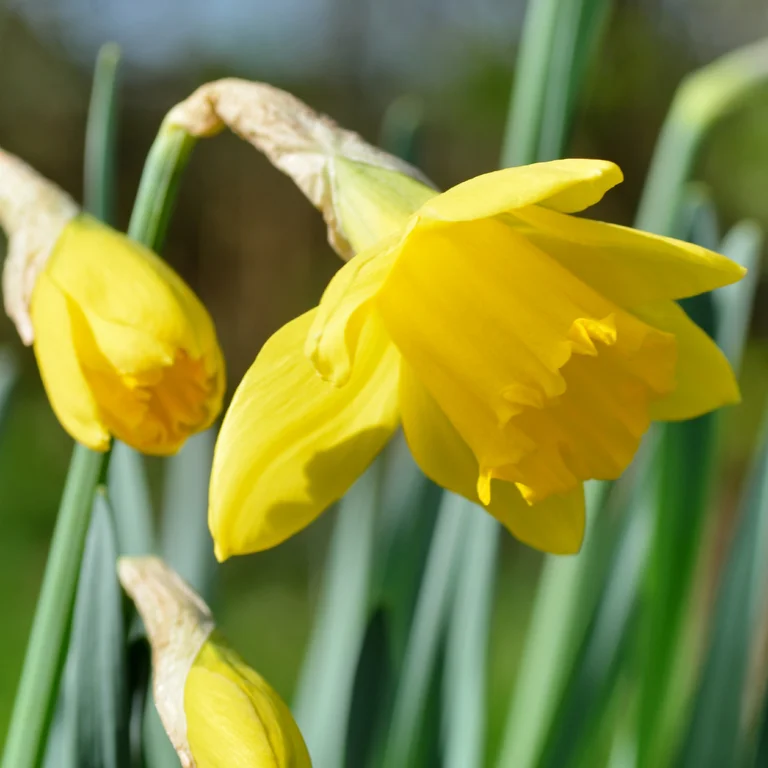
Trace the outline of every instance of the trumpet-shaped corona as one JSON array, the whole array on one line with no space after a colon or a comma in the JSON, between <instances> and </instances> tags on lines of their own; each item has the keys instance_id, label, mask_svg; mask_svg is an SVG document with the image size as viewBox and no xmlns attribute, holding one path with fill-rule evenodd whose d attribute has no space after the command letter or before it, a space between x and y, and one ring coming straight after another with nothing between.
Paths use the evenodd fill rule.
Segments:
<instances>
[{"instance_id":1,"label":"trumpet-shaped corona","mask_svg":"<svg viewBox=\"0 0 768 768\"><path fill-rule=\"evenodd\" d=\"M440 195L402 176L403 200L413 201L408 216L387 202L398 195L398 173L336 159L340 223L357 253L332 279L317 309L275 333L255 361L225 418L215 456L210 499L210 522L219 557L263 549L291 535L343 494L400 423L417 463L433 481L482 505L521 540L546 551L571 554L580 548L584 524L583 481L616 478L626 469L651 421L688 419L740 399L733 373L719 349L685 314L675 301L737 281L744 269L724 257L688 243L572 216L597 202L622 176L615 164L594 160L565 160L503 170L469 180Z\"/></svg>"}]
</instances>

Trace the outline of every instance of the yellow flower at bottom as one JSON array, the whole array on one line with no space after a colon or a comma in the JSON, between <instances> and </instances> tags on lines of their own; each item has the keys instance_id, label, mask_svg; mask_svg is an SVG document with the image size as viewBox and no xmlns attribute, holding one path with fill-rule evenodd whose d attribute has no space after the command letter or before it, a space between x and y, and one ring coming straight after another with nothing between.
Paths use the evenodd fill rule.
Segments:
<instances>
[{"instance_id":1,"label":"yellow flower at bottom","mask_svg":"<svg viewBox=\"0 0 768 768\"><path fill-rule=\"evenodd\" d=\"M438 484L481 504L522 541L550 552L569 553L580 548L584 523L583 481L617 478L629 463L651 421L685 419L739 400L738 388L724 355L673 301L738 281L744 269L722 256L687 243L569 215L595 204L622 176L615 164L594 160L566 160L509 169L474 178L440 195L432 193L396 228L389 219L379 237L354 243L359 253L332 279L317 309L282 328L268 341L238 390L219 437L212 476L209 519L219 558L266 548L297 532L347 489L400 422L417 464ZM366 192L360 178L349 197Z\"/></svg>"},{"instance_id":2,"label":"yellow flower at bottom","mask_svg":"<svg viewBox=\"0 0 768 768\"><path fill-rule=\"evenodd\" d=\"M83 214L66 224L50 256L36 278L30 306L35 353L49 399L61 423L73 437L94 450L106 450L112 435L147 454L168 454L177 451L188 436L209 426L220 411L224 387L224 366L211 318L192 291L171 268L147 249Z\"/></svg>"},{"instance_id":3,"label":"yellow flower at bottom","mask_svg":"<svg viewBox=\"0 0 768 768\"><path fill-rule=\"evenodd\" d=\"M233 651L212 638L202 648L188 673L184 693L184 706L189 747L198 768L310 768L311 762L301 734L288 708L272 688Z\"/></svg>"},{"instance_id":4,"label":"yellow flower at bottom","mask_svg":"<svg viewBox=\"0 0 768 768\"><path fill-rule=\"evenodd\" d=\"M185 768L311 768L311 761L302 736L287 706L267 682L244 662L218 634L209 608L198 594L158 557L123 557L118 560L118 574L122 585L133 601L143 621L152 650L153 699L166 732Z\"/></svg>"}]
</instances>

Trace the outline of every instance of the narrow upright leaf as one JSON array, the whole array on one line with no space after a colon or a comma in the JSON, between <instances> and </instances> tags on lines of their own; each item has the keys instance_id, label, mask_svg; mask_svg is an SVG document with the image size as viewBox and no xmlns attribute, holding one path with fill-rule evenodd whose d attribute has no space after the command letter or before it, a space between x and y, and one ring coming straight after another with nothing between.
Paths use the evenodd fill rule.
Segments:
<instances>
[{"instance_id":1,"label":"narrow upright leaf","mask_svg":"<svg viewBox=\"0 0 768 768\"><path fill-rule=\"evenodd\" d=\"M469 501L446 492L443 499L422 582L398 688L396 693L390 729L384 752L383 765L387 768L409 768L415 765L420 745L419 740L425 721L425 712L452 599L454 595L456 566L466 542L466 534L469 515L480 514Z\"/></svg>"},{"instance_id":2,"label":"narrow upright leaf","mask_svg":"<svg viewBox=\"0 0 768 768\"><path fill-rule=\"evenodd\" d=\"M119 551L119 555L149 555L154 549L153 511L143 455L116 439L112 449L108 472L108 483L110 502L114 511Z\"/></svg>"},{"instance_id":3,"label":"narrow upright leaf","mask_svg":"<svg viewBox=\"0 0 768 768\"><path fill-rule=\"evenodd\" d=\"M443 736L444 768L481 768L485 764L488 657L489 651L491 618L495 594L496 566L499 544L498 522L489 515L477 508L468 528L466 545L454 567L458 573L458 584L449 622L443 687L444 693Z\"/></svg>"},{"instance_id":4,"label":"narrow upright leaf","mask_svg":"<svg viewBox=\"0 0 768 768\"><path fill-rule=\"evenodd\" d=\"M315 765L325 768L340 768L344 765L345 745L356 668L365 635L368 616L368 603L375 535L375 520L382 463L377 460L355 484L338 505L338 515L323 580L317 616L301 675L294 707L295 715Z\"/></svg>"},{"instance_id":5,"label":"narrow upright leaf","mask_svg":"<svg viewBox=\"0 0 768 768\"><path fill-rule=\"evenodd\" d=\"M117 545L113 516L103 488L96 495L81 568L74 611L67 663L53 730L47 748L45 765L50 768L129 768L128 707L129 694L126 663L126 641L124 628L122 594L116 575Z\"/></svg>"},{"instance_id":6,"label":"narrow upright leaf","mask_svg":"<svg viewBox=\"0 0 768 768\"><path fill-rule=\"evenodd\" d=\"M745 756L743 738L745 693L749 683L749 663L761 611L765 604L768 573L768 415L764 423L761 447L752 470L747 493L742 503L739 525L722 578L712 625L711 640L703 674L695 702L691 724L679 763L684 768L717 768L740 765Z\"/></svg>"},{"instance_id":7,"label":"narrow upright leaf","mask_svg":"<svg viewBox=\"0 0 768 768\"><path fill-rule=\"evenodd\" d=\"M163 559L208 602L211 598L217 565L214 555L213 542L207 523L208 501L208 489L216 434L216 430L212 428L190 438L178 454L167 460L164 490L161 536Z\"/></svg>"}]
</instances>

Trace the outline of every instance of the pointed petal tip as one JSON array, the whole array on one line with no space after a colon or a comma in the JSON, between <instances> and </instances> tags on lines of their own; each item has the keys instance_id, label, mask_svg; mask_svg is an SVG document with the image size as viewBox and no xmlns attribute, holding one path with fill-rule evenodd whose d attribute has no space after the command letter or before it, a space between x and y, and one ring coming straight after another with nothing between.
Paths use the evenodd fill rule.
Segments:
<instances>
[{"instance_id":1,"label":"pointed petal tip","mask_svg":"<svg viewBox=\"0 0 768 768\"><path fill-rule=\"evenodd\" d=\"M487 507L491 502L491 485L492 477L490 471L486 470L482 470L478 475L476 488L478 497L483 506Z\"/></svg>"},{"instance_id":2,"label":"pointed petal tip","mask_svg":"<svg viewBox=\"0 0 768 768\"><path fill-rule=\"evenodd\" d=\"M214 554L218 563L223 563L230 558L233 553L226 548L218 542L215 542L214 547Z\"/></svg>"}]
</instances>

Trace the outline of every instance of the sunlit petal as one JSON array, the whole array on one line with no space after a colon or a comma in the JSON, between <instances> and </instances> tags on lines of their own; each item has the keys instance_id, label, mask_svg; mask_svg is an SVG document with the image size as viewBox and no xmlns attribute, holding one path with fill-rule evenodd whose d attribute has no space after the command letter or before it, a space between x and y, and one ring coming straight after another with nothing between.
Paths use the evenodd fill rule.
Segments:
<instances>
[{"instance_id":1,"label":"sunlit petal","mask_svg":"<svg viewBox=\"0 0 768 768\"><path fill-rule=\"evenodd\" d=\"M425 219L460 222L491 217L520 208L536 204L566 212L580 211L598 202L609 189L622 181L622 173L616 165L607 161L586 159L566 159L505 169L481 175L461 183L427 202L419 211L418 215Z\"/></svg>"},{"instance_id":2,"label":"sunlit petal","mask_svg":"<svg viewBox=\"0 0 768 768\"><path fill-rule=\"evenodd\" d=\"M270 338L240 384L224 420L215 451L210 494L209 521L219 558L270 548L306 526L329 505L343 495L387 441L399 423L397 388L399 356L383 331L376 315L372 314L359 335L355 370L344 388L336 388L321 379L303 353L304 341L317 311L313 310L290 322Z\"/></svg>"},{"instance_id":3,"label":"sunlit petal","mask_svg":"<svg viewBox=\"0 0 768 768\"><path fill-rule=\"evenodd\" d=\"M74 343L71 314L67 299L45 275L41 274L38 278L32 300L31 315L36 330L34 348L41 375L49 400L59 420L69 433L89 448L102 451L108 448L110 440L109 432L103 421L97 404L79 363Z\"/></svg>"},{"instance_id":4,"label":"sunlit petal","mask_svg":"<svg viewBox=\"0 0 768 768\"><path fill-rule=\"evenodd\" d=\"M660 300L687 297L738 281L745 273L744 268L723 256L693 244L629 228L561 214L535 207L517 210L510 219L521 221L520 232L532 243L549 254L585 282L620 305L630 307Z\"/></svg>"}]
</instances>

